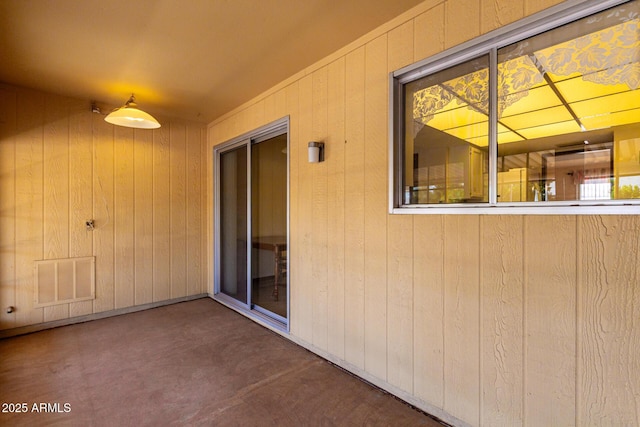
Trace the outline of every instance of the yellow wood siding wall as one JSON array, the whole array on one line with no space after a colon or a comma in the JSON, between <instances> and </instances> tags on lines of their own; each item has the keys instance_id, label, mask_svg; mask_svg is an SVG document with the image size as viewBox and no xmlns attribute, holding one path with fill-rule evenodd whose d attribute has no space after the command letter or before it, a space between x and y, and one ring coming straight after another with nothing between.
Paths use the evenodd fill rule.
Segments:
<instances>
[{"instance_id":1,"label":"yellow wood siding wall","mask_svg":"<svg viewBox=\"0 0 640 427\"><path fill-rule=\"evenodd\" d=\"M206 222L203 215L204 209L206 127L200 124L163 120L163 127L156 131L136 130L112 126L103 121L103 116L91 113L88 100L77 100L11 86L0 83L0 324L1 330L118 309L206 292ZM96 300L34 308L34 260L89 256L96 256ZM95 219L95 232L85 231L85 220ZM6 313L7 306L15 306L14 313Z\"/></svg>"},{"instance_id":2,"label":"yellow wood siding wall","mask_svg":"<svg viewBox=\"0 0 640 427\"><path fill-rule=\"evenodd\" d=\"M417 216L387 214L388 150L388 73L421 59L557 3L553 0L429 0L209 125L207 218L212 218L212 147L281 117L290 116L290 222L291 338L422 408L452 422L474 425L640 425L640 302L638 257L640 250L640 219L636 216ZM307 164L307 141L320 140L326 143L326 161L319 164ZM214 275L209 253L209 287ZM209 222L209 243L214 240Z\"/></svg>"}]
</instances>

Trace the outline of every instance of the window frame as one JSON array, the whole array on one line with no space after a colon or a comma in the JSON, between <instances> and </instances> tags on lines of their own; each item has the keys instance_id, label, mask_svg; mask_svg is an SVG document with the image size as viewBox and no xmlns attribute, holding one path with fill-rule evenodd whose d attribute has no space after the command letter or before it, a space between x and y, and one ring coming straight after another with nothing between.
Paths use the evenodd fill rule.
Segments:
<instances>
[{"instance_id":1,"label":"window frame","mask_svg":"<svg viewBox=\"0 0 640 427\"><path fill-rule=\"evenodd\" d=\"M640 199L627 199L600 201L581 201L577 200L536 202L497 202L497 149L496 131L497 123L497 82L498 50L504 47L616 6L629 2L631 0L569 0L562 3L420 61L390 73L389 82L389 213L394 214L581 214L589 215L598 214L640 214ZM404 85L426 76L449 68L484 55L489 55L489 91L488 202L439 204L407 204L403 203L404 145Z\"/></svg>"}]
</instances>

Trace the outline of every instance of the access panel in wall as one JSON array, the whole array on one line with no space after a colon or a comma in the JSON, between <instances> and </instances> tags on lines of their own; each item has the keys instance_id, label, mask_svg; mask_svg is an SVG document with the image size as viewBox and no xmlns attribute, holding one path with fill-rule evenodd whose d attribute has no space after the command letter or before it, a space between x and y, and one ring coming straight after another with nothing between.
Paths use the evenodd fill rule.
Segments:
<instances>
[{"instance_id":1,"label":"access panel in wall","mask_svg":"<svg viewBox=\"0 0 640 427\"><path fill-rule=\"evenodd\" d=\"M94 299L95 295L95 257L74 258L43 260L35 261L34 269L36 286L34 300L34 307L42 307Z\"/></svg>"}]
</instances>

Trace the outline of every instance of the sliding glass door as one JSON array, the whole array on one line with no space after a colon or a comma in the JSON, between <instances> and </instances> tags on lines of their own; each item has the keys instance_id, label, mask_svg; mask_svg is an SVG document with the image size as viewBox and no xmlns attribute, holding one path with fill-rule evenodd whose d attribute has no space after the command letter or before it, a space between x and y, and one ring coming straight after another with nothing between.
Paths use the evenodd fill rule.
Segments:
<instances>
[{"instance_id":1,"label":"sliding glass door","mask_svg":"<svg viewBox=\"0 0 640 427\"><path fill-rule=\"evenodd\" d=\"M216 161L215 298L238 309L260 317L280 327L288 327L288 200L288 122L283 120L222 145L215 151Z\"/></svg>"},{"instance_id":2,"label":"sliding glass door","mask_svg":"<svg viewBox=\"0 0 640 427\"><path fill-rule=\"evenodd\" d=\"M287 214L287 173L286 162L287 134L270 135L264 140L254 141L251 146L251 220L252 300L254 308L263 309L284 318L287 316L286 293L287 273Z\"/></svg>"},{"instance_id":3,"label":"sliding glass door","mask_svg":"<svg viewBox=\"0 0 640 427\"><path fill-rule=\"evenodd\" d=\"M220 154L219 174L220 192L219 214L220 222L220 248L225 248L219 252L220 256L220 292L246 305L248 301L248 296L246 284L247 278L247 240L248 231L247 200L247 146L241 146Z\"/></svg>"}]
</instances>

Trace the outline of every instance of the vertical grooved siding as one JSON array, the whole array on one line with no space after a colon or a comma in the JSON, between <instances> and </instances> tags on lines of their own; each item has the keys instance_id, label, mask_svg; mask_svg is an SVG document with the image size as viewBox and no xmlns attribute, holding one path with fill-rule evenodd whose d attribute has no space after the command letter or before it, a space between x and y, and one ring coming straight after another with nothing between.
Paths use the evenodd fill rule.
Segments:
<instances>
[{"instance_id":1,"label":"vertical grooved siding","mask_svg":"<svg viewBox=\"0 0 640 427\"><path fill-rule=\"evenodd\" d=\"M202 124L163 120L161 130L153 131L115 127L105 122L102 116L91 112L88 102L6 85L0 83L0 239L2 249L0 255L0 329L8 329L80 316L206 292L204 248L206 238L202 192L206 170L201 156L206 144L206 127ZM34 260L61 259L95 256L96 299L34 308ZM95 231L85 230L85 220L95 219ZM13 313L5 313L8 305L17 308Z\"/></svg>"},{"instance_id":2,"label":"vertical grooved siding","mask_svg":"<svg viewBox=\"0 0 640 427\"><path fill-rule=\"evenodd\" d=\"M388 72L558 3L554 0L429 0L208 126L208 148L284 116L290 115L291 337L296 341L433 414L455 424L484 425L535 425L640 424L640 301L638 259L640 240L640 218L633 216L520 216L388 215ZM306 163L307 142L318 138L326 143L326 161L320 164ZM213 218L212 192L208 193L207 218ZM213 168L208 156L208 180L212 181Z\"/></svg>"}]
</instances>

